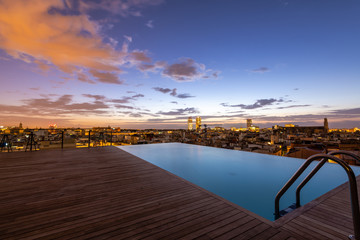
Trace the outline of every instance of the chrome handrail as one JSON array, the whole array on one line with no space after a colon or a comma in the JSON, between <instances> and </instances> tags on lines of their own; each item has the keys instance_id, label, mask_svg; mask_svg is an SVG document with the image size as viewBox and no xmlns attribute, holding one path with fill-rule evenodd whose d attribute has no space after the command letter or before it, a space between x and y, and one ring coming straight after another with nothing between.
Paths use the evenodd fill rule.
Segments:
<instances>
[{"instance_id":1,"label":"chrome handrail","mask_svg":"<svg viewBox=\"0 0 360 240\"><path fill-rule=\"evenodd\" d=\"M312 171L316 170L316 172L312 174L312 172L308 175L309 179L321 168L328 159L332 160L338 163L346 172L348 176L350 188L350 192L352 211L353 223L354 227L355 239L360 239L360 214L358 197L357 184L355 175L353 171L345 161L332 155L335 154L341 154L337 150L335 153L331 152L331 154L317 154L312 156L307 159L304 163L297 171L289 180L278 193L275 198L275 219L278 219L280 216L279 203L280 199L283 195L298 178L311 163L315 160L321 159L321 160L317 167ZM349 236L350 239L353 236Z\"/></svg>"},{"instance_id":2,"label":"chrome handrail","mask_svg":"<svg viewBox=\"0 0 360 240\"><path fill-rule=\"evenodd\" d=\"M318 171L327 161L329 159L324 159L319 162L319 163L309 174L298 186L296 190L296 206L297 208L301 206L300 201L300 192L301 190L306 184ZM344 155L349 156L356 160L360 163L360 157L350 152L341 150L336 150L338 151L333 151L328 153L328 155Z\"/></svg>"}]
</instances>

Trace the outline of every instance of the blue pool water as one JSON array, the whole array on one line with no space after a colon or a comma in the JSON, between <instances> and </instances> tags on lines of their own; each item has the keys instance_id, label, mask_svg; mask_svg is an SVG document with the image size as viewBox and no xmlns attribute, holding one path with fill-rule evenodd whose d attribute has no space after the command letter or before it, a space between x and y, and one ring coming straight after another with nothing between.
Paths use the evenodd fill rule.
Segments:
<instances>
[{"instance_id":1,"label":"blue pool water","mask_svg":"<svg viewBox=\"0 0 360 240\"><path fill-rule=\"evenodd\" d=\"M201 187L236 204L272 221L274 220L274 200L277 193L302 164L304 160L300 159L276 156L217 148L186 144L175 143L122 146L120 148L130 153L164 169ZM336 164L327 163L323 167L302 190L301 195L301 203L305 204L347 181L347 176L345 171L341 167ZM280 209L284 209L295 202L295 188L313 167L309 167L308 169L288 191L282 198L280 202ZM360 175L360 167L352 167L356 175ZM318 162L313 162L313 166Z\"/></svg>"}]
</instances>

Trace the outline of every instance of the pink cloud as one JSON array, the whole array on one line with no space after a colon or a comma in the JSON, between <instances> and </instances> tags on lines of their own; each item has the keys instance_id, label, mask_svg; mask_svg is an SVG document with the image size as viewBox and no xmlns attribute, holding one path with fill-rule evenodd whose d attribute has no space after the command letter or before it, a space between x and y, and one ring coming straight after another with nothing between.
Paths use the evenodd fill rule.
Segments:
<instances>
[{"instance_id":1,"label":"pink cloud","mask_svg":"<svg viewBox=\"0 0 360 240\"><path fill-rule=\"evenodd\" d=\"M108 72L102 72L92 69L89 71L97 80L97 81L105 83L120 84L124 83L121 81L116 73Z\"/></svg>"},{"instance_id":2,"label":"pink cloud","mask_svg":"<svg viewBox=\"0 0 360 240\"><path fill-rule=\"evenodd\" d=\"M121 72L120 66L124 63L127 52L117 51L112 43L106 44L100 32L100 26L94 21L90 20L88 15L81 13L77 15L66 15L49 11L50 9L54 9L66 10L63 0L34 0L30 1L26 0L2 0L0 3L0 48L4 50L12 57L30 63L35 63L43 70L47 70L52 66L66 73L72 74L82 70L94 69L98 72L111 72L107 74L109 78L98 77L97 79L102 82L115 83L120 83L112 76L113 72ZM86 70L77 78L81 81L86 82L93 82L90 79L85 77Z\"/></svg>"},{"instance_id":3,"label":"pink cloud","mask_svg":"<svg viewBox=\"0 0 360 240\"><path fill-rule=\"evenodd\" d=\"M153 6L158 5L164 2L164 0L126 0L128 1L120 0L103 0L99 2L81 1L80 3L82 10L93 9L103 9L117 15L120 15L124 17L131 16L140 16L142 15L139 9L143 8L147 6Z\"/></svg>"},{"instance_id":4,"label":"pink cloud","mask_svg":"<svg viewBox=\"0 0 360 240\"><path fill-rule=\"evenodd\" d=\"M137 51L139 50L135 51L130 54L133 60L141 62L151 63L152 62L151 58L148 57L145 52L141 51Z\"/></svg>"}]
</instances>

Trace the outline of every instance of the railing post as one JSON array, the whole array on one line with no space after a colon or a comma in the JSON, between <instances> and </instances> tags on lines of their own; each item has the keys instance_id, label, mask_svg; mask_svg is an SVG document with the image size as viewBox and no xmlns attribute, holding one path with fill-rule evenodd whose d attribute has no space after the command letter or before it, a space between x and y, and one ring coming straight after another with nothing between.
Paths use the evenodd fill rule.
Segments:
<instances>
[{"instance_id":1,"label":"railing post","mask_svg":"<svg viewBox=\"0 0 360 240\"><path fill-rule=\"evenodd\" d=\"M112 146L112 128L111 130L111 135L110 142L110 146Z\"/></svg>"},{"instance_id":2,"label":"railing post","mask_svg":"<svg viewBox=\"0 0 360 240\"><path fill-rule=\"evenodd\" d=\"M32 152L32 147L34 138L33 135L34 135L33 132L31 132L30 137L30 152Z\"/></svg>"},{"instance_id":3,"label":"railing post","mask_svg":"<svg viewBox=\"0 0 360 240\"><path fill-rule=\"evenodd\" d=\"M88 135L89 135L88 138L88 146L90 149L90 143L91 139L90 135L91 137L91 130L89 130Z\"/></svg>"},{"instance_id":4,"label":"railing post","mask_svg":"<svg viewBox=\"0 0 360 240\"><path fill-rule=\"evenodd\" d=\"M63 129L61 133L62 137L61 144L61 149L63 149L64 141L64 131Z\"/></svg>"}]
</instances>

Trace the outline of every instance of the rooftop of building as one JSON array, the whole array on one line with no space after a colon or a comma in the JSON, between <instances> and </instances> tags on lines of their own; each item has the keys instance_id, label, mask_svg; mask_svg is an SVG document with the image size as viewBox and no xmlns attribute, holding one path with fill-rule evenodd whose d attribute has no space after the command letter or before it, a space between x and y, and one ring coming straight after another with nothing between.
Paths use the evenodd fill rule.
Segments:
<instances>
[{"instance_id":1,"label":"rooftop of building","mask_svg":"<svg viewBox=\"0 0 360 240\"><path fill-rule=\"evenodd\" d=\"M260 217L232 203L126 152L114 147L44 150L33 152L0 153L0 217L0 234L3 239L71 239L99 238L126 239L195 239L233 238L242 239L346 239L348 235L353 234L352 219L348 185L344 184L300 208L273 222ZM358 176L358 186L360 181Z\"/></svg>"}]
</instances>

